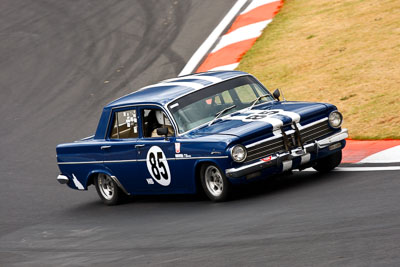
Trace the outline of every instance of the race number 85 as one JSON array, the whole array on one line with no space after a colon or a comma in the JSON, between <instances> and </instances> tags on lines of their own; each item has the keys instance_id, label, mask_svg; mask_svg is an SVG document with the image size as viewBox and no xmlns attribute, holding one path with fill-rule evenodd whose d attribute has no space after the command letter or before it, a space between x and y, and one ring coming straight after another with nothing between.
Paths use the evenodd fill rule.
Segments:
<instances>
[{"instance_id":1,"label":"race number 85","mask_svg":"<svg viewBox=\"0 0 400 267\"><path fill-rule=\"evenodd\" d=\"M170 170L168 164L166 157L164 153L160 147L156 146L152 146L149 150L147 154L146 160L146 164L149 172L153 179L158 183L163 186L167 186L170 184L171 180Z\"/></svg>"}]
</instances>

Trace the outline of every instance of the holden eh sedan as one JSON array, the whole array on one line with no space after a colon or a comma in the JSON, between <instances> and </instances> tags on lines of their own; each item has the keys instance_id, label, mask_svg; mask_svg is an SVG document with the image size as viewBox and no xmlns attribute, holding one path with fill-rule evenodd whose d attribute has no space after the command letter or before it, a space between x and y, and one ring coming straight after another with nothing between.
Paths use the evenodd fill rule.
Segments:
<instances>
[{"instance_id":1,"label":"holden eh sedan","mask_svg":"<svg viewBox=\"0 0 400 267\"><path fill-rule=\"evenodd\" d=\"M212 201L224 201L229 197L233 185L252 182L295 169L300 170L311 167L321 172L328 172L340 164L348 133L346 129L341 128L343 117L334 105L325 103L303 102L280 100L280 91L276 89L272 95L255 77L247 73L236 71L216 71L188 75L162 81L144 88L115 100L104 107L96 131L94 135L72 143L61 144L57 146L57 161L61 174L56 178L59 182L77 190L87 190L89 185L94 185L102 201L108 205L117 204L128 195L173 194L190 194L203 190Z\"/></svg>"}]
</instances>

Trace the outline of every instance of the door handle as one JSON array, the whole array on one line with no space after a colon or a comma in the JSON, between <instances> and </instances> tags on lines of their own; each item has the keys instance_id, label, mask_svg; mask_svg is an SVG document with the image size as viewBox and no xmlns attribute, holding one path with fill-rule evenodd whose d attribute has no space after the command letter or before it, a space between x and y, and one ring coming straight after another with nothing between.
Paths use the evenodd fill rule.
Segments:
<instances>
[{"instance_id":1,"label":"door handle","mask_svg":"<svg viewBox=\"0 0 400 267\"><path fill-rule=\"evenodd\" d=\"M99 147L101 148L101 150L109 149L111 146L107 145Z\"/></svg>"},{"instance_id":2,"label":"door handle","mask_svg":"<svg viewBox=\"0 0 400 267\"><path fill-rule=\"evenodd\" d=\"M138 144L134 146L136 147L134 148L138 148L146 146L143 144Z\"/></svg>"}]
</instances>

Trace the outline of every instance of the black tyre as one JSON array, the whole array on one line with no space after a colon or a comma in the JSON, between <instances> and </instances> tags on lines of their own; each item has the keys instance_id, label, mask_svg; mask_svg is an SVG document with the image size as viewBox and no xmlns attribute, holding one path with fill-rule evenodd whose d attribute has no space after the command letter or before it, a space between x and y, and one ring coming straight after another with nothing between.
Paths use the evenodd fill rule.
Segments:
<instances>
[{"instance_id":1,"label":"black tyre","mask_svg":"<svg viewBox=\"0 0 400 267\"><path fill-rule=\"evenodd\" d=\"M224 174L216 165L212 164L206 164L201 167L200 179L203 189L208 198L215 202L219 202L227 200L231 189L231 185Z\"/></svg>"},{"instance_id":2,"label":"black tyre","mask_svg":"<svg viewBox=\"0 0 400 267\"><path fill-rule=\"evenodd\" d=\"M340 164L342 159L342 152L341 150L337 152L335 152L335 153L323 158L318 160L316 164L313 168L318 171L324 173L329 172Z\"/></svg>"},{"instance_id":3,"label":"black tyre","mask_svg":"<svg viewBox=\"0 0 400 267\"><path fill-rule=\"evenodd\" d=\"M109 175L103 174L99 174L94 180L95 187L98 194L103 203L107 205L116 205L122 202L127 197L126 195L119 187Z\"/></svg>"}]
</instances>

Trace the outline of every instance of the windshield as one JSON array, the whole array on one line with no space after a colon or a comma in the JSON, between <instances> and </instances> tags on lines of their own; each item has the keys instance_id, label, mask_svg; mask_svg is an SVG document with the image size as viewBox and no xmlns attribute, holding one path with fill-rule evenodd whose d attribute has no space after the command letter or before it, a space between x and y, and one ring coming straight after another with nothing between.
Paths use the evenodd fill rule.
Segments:
<instances>
[{"instance_id":1,"label":"windshield","mask_svg":"<svg viewBox=\"0 0 400 267\"><path fill-rule=\"evenodd\" d=\"M211 122L220 115L222 117L242 109L251 107L257 99L256 105L274 100L273 96L256 80L250 76L243 76L217 84L195 92L180 98L171 103L168 107L172 114L177 124L179 133L185 132L207 123ZM221 114L224 109L228 109ZM265 95L265 97L259 97Z\"/></svg>"}]
</instances>

